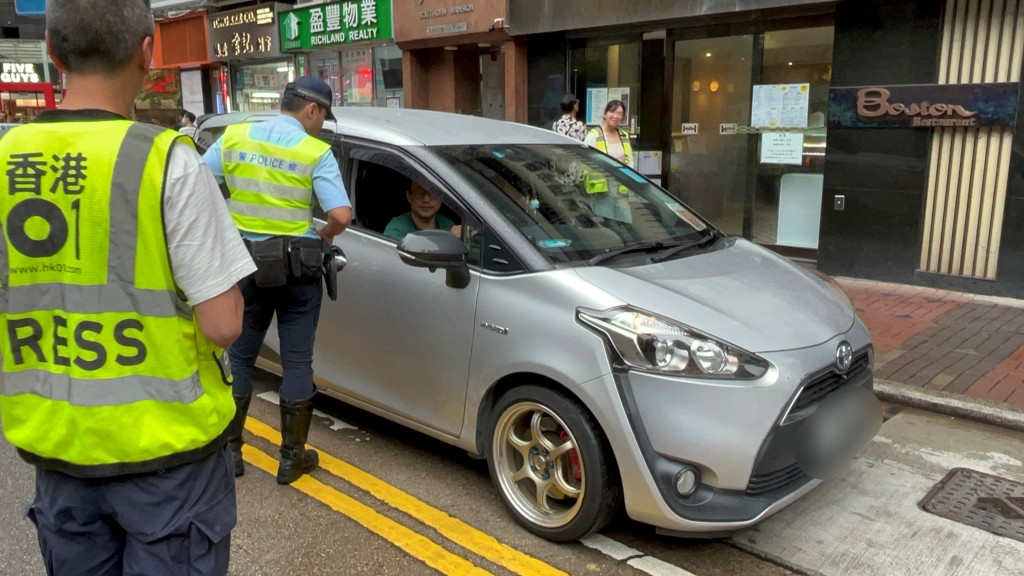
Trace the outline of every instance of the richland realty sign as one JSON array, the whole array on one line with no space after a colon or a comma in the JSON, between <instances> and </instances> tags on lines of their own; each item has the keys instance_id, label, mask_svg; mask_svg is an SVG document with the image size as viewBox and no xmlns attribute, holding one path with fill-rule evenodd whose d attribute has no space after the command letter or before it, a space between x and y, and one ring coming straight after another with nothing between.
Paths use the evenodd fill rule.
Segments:
<instances>
[{"instance_id":1,"label":"richland realty sign","mask_svg":"<svg viewBox=\"0 0 1024 576\"><path fill-rule=\"evenodd\" d=\"M940 85L911 85L831 88L829 95L829 127L868 128L874 127L893 128L970 127L997 126L1013 127L1016 119L1019 87L1018 83L992 83L988 84Z\"/></svg>"},{"instance_id":2,"label":"richland realty sign","mask_svg":"<svg viewBox=\"0 0 1024 576\"><path fill-rule=\"evenodd\" d=\"M282 50L308 50L326 46L356 43L356 42L386 40L393 37L390 0L351 0L286 11L279 15L279 27Z\"/></svg>"}]
</instances>

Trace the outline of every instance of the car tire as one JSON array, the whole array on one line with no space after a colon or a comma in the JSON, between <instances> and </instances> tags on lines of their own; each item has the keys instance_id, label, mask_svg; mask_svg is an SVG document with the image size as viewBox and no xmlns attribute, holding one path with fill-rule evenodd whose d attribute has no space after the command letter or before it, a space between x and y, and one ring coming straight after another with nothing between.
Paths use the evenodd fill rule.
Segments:
<instances>
[{"instance_id":1,"label":"car tire","mask_svg":"<svg viewBox=\"0 0 1024 576\"><path fill-rule=\"evenodd\" d=\"M502 395L497 402L489 425L488 464L492 479L506 506L519 524L538 536L557 542L575 541L605 526L616 513L621 497L620 481L615 463L603 434L593 417L576 401L547 387L528 385L515 388Z\"/></svg>"}]
</instances>

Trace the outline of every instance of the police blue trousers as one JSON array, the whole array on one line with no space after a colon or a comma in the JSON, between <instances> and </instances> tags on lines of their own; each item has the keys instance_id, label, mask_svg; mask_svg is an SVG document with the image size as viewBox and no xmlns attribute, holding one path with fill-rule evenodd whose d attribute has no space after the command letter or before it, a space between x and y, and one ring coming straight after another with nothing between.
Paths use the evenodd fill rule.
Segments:
<instances>
[{"instance_id":1,"label":"police blue trousers","mask_svg":"<svg viewBox=\"0 0 1024 576\"><path fill-rule=\"evenodd\" d=\"M58 472L36 468L36 500L29 506L28 516L35 524L45 567L49 576L221 576L227 574L230 554L230 533L236 522L235 478L229 452L224 448L199 461L153 473L98 479L81 479Z\"/></svg>"},{"instance_id":2,"label":"police blue trousers","mask_svg":"<svg viewBox=\"0 0 1024 576\"><path fill-rule=\"evenodd\" d=\"M233 381L233 394L237 397L252 395L252 374L267 331L276 313L283 375L279 393L282 401L297 402L311 398L315 392L312 363L315 338L323 295L323 287L321 278L289 278L285 285L266 289L256 285L253 275L238 282L245 301L242 333L229 349Z\"/></svg>"}]
</instances>

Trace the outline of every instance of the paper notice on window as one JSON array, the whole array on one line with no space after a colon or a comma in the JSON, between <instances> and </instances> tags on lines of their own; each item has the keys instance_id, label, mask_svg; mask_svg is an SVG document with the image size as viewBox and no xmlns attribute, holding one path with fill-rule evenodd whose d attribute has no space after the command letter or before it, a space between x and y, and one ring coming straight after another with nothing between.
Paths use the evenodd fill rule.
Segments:
<instances>
[{"instance_id":1,"label":"paper notice on window","mask_svg":"<svg viewBox=\"0 0 1024 576\"><path fill-rule=\"evenodd\" d=\"M587 90L586 110L587 116L586 124L590 125L598 125L602 122L605 108L609 99L608 88L591 88Z\"/></svg>"},{"instance_id":2,"label":"paper notice on window","mask_svg":"<svg viewBox=\"0 0 1024 576\"><path fill-rule=\"evenodd\" d=\"M662 151L641 151L637 153L638 159L638 168L640 173L646 175L657 174L661 174L662 156Z\"/></svg>"},{"instance_id":3,"label":"paper notice on window","mask_svg":"<svg viewBox=\"0 0 1024 576\"><path fill-rule=\"evenodd\" d=\"M752 92L751 125L758 128L807 128L809 105L809 84L789 84L755 85Z\"/></svg>"},{"instance_id":4,"label":"paper notice on window","mask_svg":"<svg viewBox=\"0 0 1024 576\"><path fill-rule=\"evenodd\" d=\"M802 164L803 152L803 134L793 133L770 132L761 134L760 159L761 164L785 164L798 165Z\"/></svg>"}]
</instances>

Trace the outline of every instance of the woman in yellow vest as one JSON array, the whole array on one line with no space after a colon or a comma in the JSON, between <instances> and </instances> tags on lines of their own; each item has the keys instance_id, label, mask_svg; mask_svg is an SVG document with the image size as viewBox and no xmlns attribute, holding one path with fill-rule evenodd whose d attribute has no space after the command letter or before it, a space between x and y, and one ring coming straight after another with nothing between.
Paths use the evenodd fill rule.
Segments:
<instances>
[{"instance_id":1,"label":"woman in yellow vest","mask_svg":"<svg viewBox=\"0 0 1024 576\"><path fill-rule=\"evenodd\" d=\"M632 151L628 134L619 127L626 114L626 106L622 100L611 100L606 104L602 123L588 131L584 143L596 148L628 166L632 166ZM628 223L632 223L632 215L628 200L628 188L622 185L617 186L614 194L609 194L609 185L607 179L588 175L585 182L586 190L590 198L591 207L597 215Z\"/></svg>"}]
</instances>

